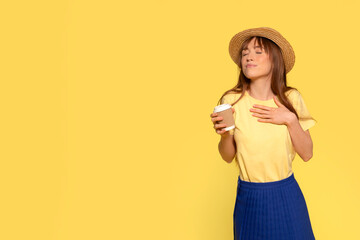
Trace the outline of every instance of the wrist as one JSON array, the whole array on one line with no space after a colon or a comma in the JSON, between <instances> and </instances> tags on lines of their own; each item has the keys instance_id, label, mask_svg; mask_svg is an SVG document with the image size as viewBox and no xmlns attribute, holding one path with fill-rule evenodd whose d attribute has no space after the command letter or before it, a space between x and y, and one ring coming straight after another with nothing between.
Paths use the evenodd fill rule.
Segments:
<instances>
[{"instance_id":1,"label":"wrist","mask_svg":"<svg viewBox=\"0 0 360 240\"><path fill-rule=\"evenodd\" d=\"M290 113L285 123L286 126L288 127L292 125L294 125L292 124L297 122L295 121L299 121L298 120L296 116L292 111L291 114Z\"/></svg>"},{"instance_id":2,"label":"wrist","mask_svg":"<svg viewBox=\"0 0 360 240\"><path fill-rule=\"evenodd\" d=\"M232 137L232 135L230 133L231 130L225 132L221 135L221 139L228 139Z\"/></svg>"}]
</instances>

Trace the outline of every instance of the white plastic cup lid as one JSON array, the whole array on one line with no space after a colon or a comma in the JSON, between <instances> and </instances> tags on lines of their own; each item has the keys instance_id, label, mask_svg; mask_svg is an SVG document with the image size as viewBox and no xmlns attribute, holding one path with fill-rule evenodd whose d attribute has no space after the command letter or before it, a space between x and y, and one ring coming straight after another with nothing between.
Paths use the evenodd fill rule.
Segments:
<instances>
[{"instance_id":1,"label":"white plastic cup lid","mask_svg":"<svg viewBox=\"0 0 360 240\"><path fill-rule=\"evenodd\" d=\"M232 107L231 106L230 104L223 104L216 106L214 109L214 113L223 111L228 109Z\"/></svg>"}]
</instances>

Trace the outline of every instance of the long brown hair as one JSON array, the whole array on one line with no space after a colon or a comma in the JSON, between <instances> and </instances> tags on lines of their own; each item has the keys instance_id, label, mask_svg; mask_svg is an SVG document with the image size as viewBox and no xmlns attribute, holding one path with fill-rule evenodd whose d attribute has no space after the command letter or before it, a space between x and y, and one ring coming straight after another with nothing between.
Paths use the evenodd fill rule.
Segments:
<instances>
[{"instance_id":1,"label":"long brown hair","mask_svg":"<svg viewBox=\"0 0 360 240\"><path fill-rule=\"evenodd\" d=\"M238 65L242 66L241 65L242 52L244 48L246 48L251 40L255 37L255 43L258 43L265 51L268 54L272 64L271 89L275 95L277 95L280 102L284 105L299 118L297 113L289 100L285 94L289 90L293 89L297 90L298 89L288 86L287 87L287 82L284 62L281 51L277 44L271 40L263 37L257 36L253 36L244 41L239 51L240 55L240 61ZM238 83L232 88L228 90L223 94L218 102L220 104L224 96L229 93L241 93L241 96L233 103L230 105L232 106L238 102L244 95L246 90L249 90L250 86L251 80L246 77L241 69L239 74Z\"/></svg>"}]
</instances>

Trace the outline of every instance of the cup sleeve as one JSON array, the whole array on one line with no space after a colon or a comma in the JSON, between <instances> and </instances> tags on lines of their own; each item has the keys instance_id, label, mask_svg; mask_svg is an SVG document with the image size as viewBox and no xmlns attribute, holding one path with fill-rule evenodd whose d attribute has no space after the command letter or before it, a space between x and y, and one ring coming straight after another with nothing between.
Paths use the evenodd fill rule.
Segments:
<instances>
[{"instance_id":1,"label":"cup sleeve","mask_svg":"<svg viewBox=\"0 0 360 240\"><path fill-rule=\"evenodd\" d=\"M295 102L294 107L299 117L299 122L303 130L305 131L314 126L317 122L317 120L311 116L311 115L308 109L302 96L298 91L297 94Z\"/></svg>"},{"instance_id":2,"label":"cup sleeve","mask_svg":"<svg viewBox=\"0 0 360 240\"><path fill-rule=\"evenodd\" d=\"M235 100L231 98L231 94L228 94L224 96L223 97L221 100L221 104L229 104L231 105L234 101ZM230 130L229 129L229 134L232 135L234 135L235 130L234 128ZM236 114L236 113L237 112L233 113ZM235 117L234 114L233 116ZM236 123L235 124L236 126Z\"/></svg>"}]
</instances>

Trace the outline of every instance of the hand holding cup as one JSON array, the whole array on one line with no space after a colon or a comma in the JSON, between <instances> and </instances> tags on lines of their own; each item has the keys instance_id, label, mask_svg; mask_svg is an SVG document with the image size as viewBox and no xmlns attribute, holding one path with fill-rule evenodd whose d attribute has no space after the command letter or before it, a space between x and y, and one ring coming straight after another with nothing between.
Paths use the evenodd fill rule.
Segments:
<instances>
[{"instance_id":1,"label":"hand holding cup","mask_svg":"<svg viewBox=\"0 0 360 240\"><path fill-rule=\"evenodd\" d=\"M234 107L233 109L230 104L223 104L216 107L215 106L214 112L210 115L212 123L213 121L215 132L221 135L225 134L229 134L229 130L235 128L235 122L233 116L233 114L235 111Z\"/></svg>"}]
</instances>

